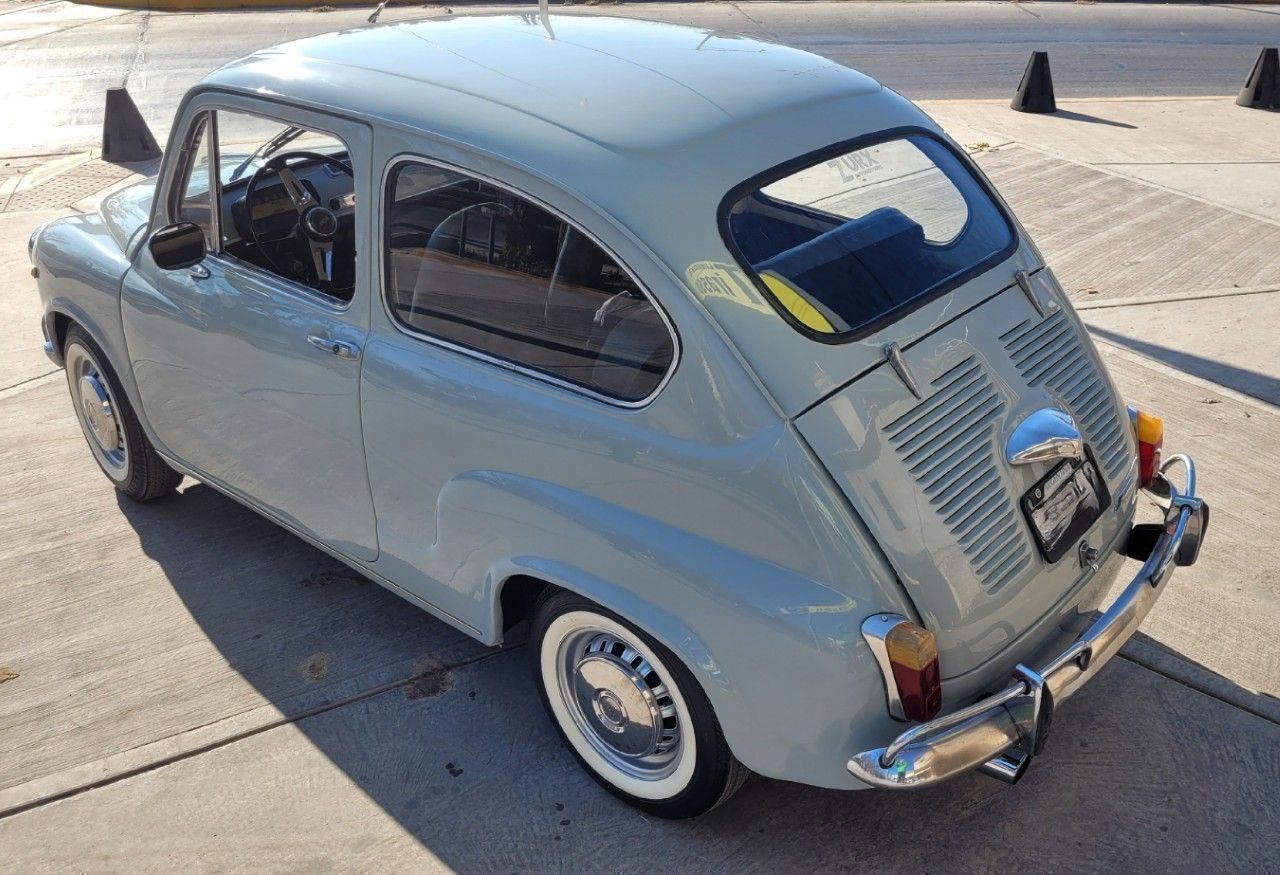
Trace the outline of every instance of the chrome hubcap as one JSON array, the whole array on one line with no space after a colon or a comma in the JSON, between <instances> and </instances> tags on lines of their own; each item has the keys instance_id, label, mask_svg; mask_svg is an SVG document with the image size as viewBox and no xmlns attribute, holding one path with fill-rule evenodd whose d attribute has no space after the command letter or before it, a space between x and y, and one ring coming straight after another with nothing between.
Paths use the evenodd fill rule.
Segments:
<instances>
[{"instance_id":1,"label":"chrome hubcap","mask_svg":"<svg viewBox=\"0 0 1280 875\"><path fill-rule=\"evenodd\" d=\"M120 448L120 431L110 399L98 374L94 372L82 376L79 382L79 392L81 404L87 426L103 452L114 452Z\"/></svg>"},{"instance_id":2,"label":"chrome hubcap","mask_svg":"<svg viewBox=\"0 0 1280 875\"><path fill-rule=\"evenodd\" d=\"M128 448L115 405L100 369L87 350L77 344L70 344L67 349L66 368L76 410L91 450L107 474L117 481L123 481L128 473Z\"/></svg>"},{"instance_id":3,"label":"chrome hubcap","mask_svg":"<svg viewBox=\"0 0 1280 875\"><path fill-rule=\"evenodd\" d=\"M561 648L561 688L575 721L593 747L613 766L634 777L655 780L670 774L678 762L680 744L679 721L675 704L664 681L645 657L616 635L595 630L585 630L565 640Z\"/></svg>"}]
</instances>

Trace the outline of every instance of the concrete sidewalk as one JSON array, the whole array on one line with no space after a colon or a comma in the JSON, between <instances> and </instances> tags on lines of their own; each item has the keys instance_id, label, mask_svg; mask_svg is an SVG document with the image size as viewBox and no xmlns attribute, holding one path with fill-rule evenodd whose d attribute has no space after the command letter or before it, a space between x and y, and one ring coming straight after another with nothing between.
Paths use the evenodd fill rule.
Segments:
<instances>
[{"instance_id":1,"label":"concrete sidewalk","mask_svg":"<svg viewBox=\"0 0 1280 875\"><path fill-rule=\"evenodd\" d=\"M605 795L576 767L540 711L523 648L487 651L205 486L189 482L175 499L141 507L117 498L84 449L60 373L39 353L38 305L26 267L26 235L40 220L92 206L93 168L60 185L83 160L23 165L0 187L0 307L0 575L0 686L0 861L11 871L348 870L564 871L874 869L881 871L1268 871L1280 838L1280 509L1270 497L1280 491L1280 347L1272 338L1280 313L1280 225L1273 115L1234 108L1226 98L1208 101L1063 102L1063 117L1025 117L990 102L933 103L928 107L976 157L1027 225L1082 310L1123 395L1166 416L1168 448L1196 455L1214 521L1200 564L1178 573L1137 639L1057 716L1049 747L1020 786L1008 788L976 775L924 794L840 794L754 778L730 805L694 823L653 822ZM1175 159L1237 175L1226 150L1198 132L1210 119L1256 168L1247 204L1234 185L1206 186L1178 174ZM1158 166L1182 188L1153 183L1130 169Z\"/></svg>"},{"instance_id":2,"label":"concrete sidewalk","mask_svg":"<svg viewBox=\"0 0 1280 875\"><path fill-rule=\"evenodd\" d=\"M1280 223L1280 119L1273 113L1241 108L1230 98L1198 97L1190 98L1110 98L1061 100L1055 114L1031 114L1008 111L1008 101L923 101L919 102L958 142L997 148L1012 142L1120 178L1139 181L1253 217Z\"/></svg>"}]
</instances>

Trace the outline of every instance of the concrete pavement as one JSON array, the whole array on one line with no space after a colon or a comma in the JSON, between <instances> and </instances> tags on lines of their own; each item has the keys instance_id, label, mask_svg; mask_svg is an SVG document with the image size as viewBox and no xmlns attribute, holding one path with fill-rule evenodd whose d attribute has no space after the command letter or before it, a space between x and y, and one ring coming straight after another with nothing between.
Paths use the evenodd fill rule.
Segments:
<instances>
[{"instance_id":1,"label":"concrete pavement","mask_svg":"<svg viewBox=\"0 0 1280 875\"><path fill-rule=\"evenodd\" d=\"M600 791L564 752L536 701L524 647L487 651L207 487L191 482L172 500L142 507L117 499L84 447L62 381L39 351L38 308L25 262L29 228L69 209L92 209L90 188L109 175L76 157L14 160L0 178L0 569L0 733L0 862L11 871L348 870L566 871L872 869L880 871L1271 871L1280 834L1280 513L1271 497L1280 485L1280 349L1272 339L1280 314L1277 118L1217 100L1107 101L1066 99L1059 117L1023 117L992 101L934 101L926 106L975 156L1030 229L1089 324L1123 395L1166 416L1168 447L1196 454L1214 523L1199 566L1179 572L1136 640L1057 716L1048 749L1017 788L973 776L919 795L840 794L754 778L730 805L695 823L649 821ZM1205 185L1183 167L1214 168L1228 183Z\"/></svg>"},{"instance_id":2,"label":"concrete pavement","mask_svg":"<svg viewBox=\"0 0 1280 875\"><path fill-rule=\"evenodd\" d=\"M585 777L548 728L538 707L525 654L520 650L454 671L446 693L412 699L398 688L1 822L6 855L25 871L56 870L318 871L602 872L767 872L826 871L923 872L1265 872L1273 862L1280 788L1280 728L1120 659L1057 715L1050 751L1014 789L975 775L917 795L847 794L752 778L732 803L694 822L655 822L607 796Z\"/></svg>"}]
</instances>

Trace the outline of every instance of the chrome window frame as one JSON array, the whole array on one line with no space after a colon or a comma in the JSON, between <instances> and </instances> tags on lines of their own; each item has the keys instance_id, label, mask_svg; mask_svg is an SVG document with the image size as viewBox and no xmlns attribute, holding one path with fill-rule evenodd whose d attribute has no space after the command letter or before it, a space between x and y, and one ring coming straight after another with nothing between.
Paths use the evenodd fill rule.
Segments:
<instances>
[{"instance_id":1,"label":"chrome window frame","mask_svg":"<svg viewBox=\"0 0 1280 875\"><path fill-rule=\"evenodd\" d=\"M563 212L539 198L508 183L466 167L413 153L399 153L389 160L381 176L375 222L375 237L377 281L382 308L391 324L405 335L527 377L624 409L638 409L648 406L670 382L680 362L682 351L679 333L667 311L626 262L592 232ZM443 169L493 186L528 202L568 225L596 245L623 270L659 315L672 341L672 359L662 377L650 393L639 399L631 400L607 394L536 368L419 330L405 323L395 315L389 301L388 260L389 242L385 235L392 174L404 164L417 164Z\"/></svg>"},{"instance_id":2,"label":"chrome window frame","mask_svg":"<svg viewBox=\"0 0 1280 875\"><path fill-rule=\"evenodd\" d=\"M225 251L221 217L222 206L221 155L217 118L219 112L233 113L285 125L299 125L311 132L329 135L345 147L352 165L353 189L356 178L356 156L349 143L336 132L263 112L254 111L209 100L198 109L184 138L182 150L182 161L171 184L165 207L167 223L175 222L196 152L191 141L203 118L206 123L205 136L212 136L209 152L211 165L215 168L210 187L212 223L216 247L206 252L206 257L223 267L253 273L264 282L280 283L279 291L303 298L309 303L321 305L337 314L349 311L357 295L359 283L353 288L351 298L345 301L298 281L244 260ZM306 107L298 107L309 113L322 115L326 113ZM368 124L358 119L336 116L355 123Z\"/></svg>"},{"instance_id":3,"label":"chrome window frame","mask_svg":"<svg viewBox=\"0 0 1280 875\"><path fill-rule=\"evenodd\" d=\"M221 186L220 178L217 121L217 108L202 106L196 113L184 135L180 151L180 161L171 180L165 210L166 225L181 221L181 207L194 165L199 146L197 137L203 138L207 145L211 176L208 185L210 228L214 248L207 251L207 255L221 252L221 200L216 195Z\"/></svg>"}]
</instances>

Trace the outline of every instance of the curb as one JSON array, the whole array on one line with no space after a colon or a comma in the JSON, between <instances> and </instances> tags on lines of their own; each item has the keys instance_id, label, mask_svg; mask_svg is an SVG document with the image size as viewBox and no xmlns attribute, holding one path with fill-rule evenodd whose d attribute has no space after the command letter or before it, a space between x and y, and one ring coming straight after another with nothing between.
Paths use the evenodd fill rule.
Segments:
<instances>
[{"instance_id":1,"label":"curb","mask_svg":"<svg viewBox=\"0 0 1280 875\"><path fill-rule=\"evenodd\" d=\"M1173 681L1257 717L1280 725L1280 698L1245 688L1182 655L1144 634L1137 634L1127 642L1117 655Z\"/></svg>"},{"instance_id":2,"label":"curb","mask_svg":"<svg viewBox=\"0 0 1280 875\"><path fill-rule=\"evenodd\" d=\"M243 9L283 11L293 9L325 10L335 7L376 7L377 3L369 0L70 0L80 5L151 11L188 12L226 11Z\"/></svg>"},{"instance_id":3,"label":"curb","mask_svg":"<svg viewBox=\"0 0 1280 875\"><path fill-rule=\"evenodd\" d=\"M378 0L70 0L82 5L138 10L188 12L252 9L276 10L297 9L325 10L337 7L361 7L376 8ZM1088 3L1136 2L1150 5L1280 5L1280 0L1034 0L1040 2L1067 4ZM438 5L453 7L477 7L519 5L501 0L441 0ZM645 5L656 2L697 3L713 2L713 0L619 0L612 6ZM586 0L553 4L559 9L596 8ZM965 2L965 0L898 0L898 2ZM414 5L410 0L391 0L387 6ZM867 0L819 0L819 2L867 2ZM785 3L793 0L763 0L763 2ZM1012 5L1020 5L1019 0L1004 0Z\"/></svg>"}]
</instances>

